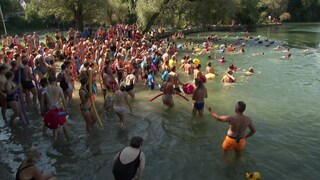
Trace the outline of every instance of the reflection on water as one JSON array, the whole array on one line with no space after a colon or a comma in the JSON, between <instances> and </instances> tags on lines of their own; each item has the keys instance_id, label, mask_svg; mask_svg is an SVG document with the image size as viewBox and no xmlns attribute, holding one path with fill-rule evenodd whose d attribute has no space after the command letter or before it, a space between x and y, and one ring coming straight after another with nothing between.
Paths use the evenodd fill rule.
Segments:
<instances>
[{"instance_id":1,"label":"reflection on water","mask_svg":"<svg viewBox=\"0 0 320 180\"><path fill-rule=\"evenodd\" d=\"M68 122L71 129L72 139L68 143L61 135L59 143L52 143L50 131L46 136L42 136L42 122L32 108L28 109L33 125L25 129L19 125L11 129L0 119L0 140L1 152L0 157L1 163L10 169L14 173L23 157L24 150L32 146L38 146L43 155L38 165L43 171L51 171L55 173L62 179L112 179L112 161L118 150L127 145L130 138L136 135L142 136L145 140L142 147L146 156L146 167L144 179L166 180L179 179L189 180L194 179L244 179L246 171L259 171L264 179L302 179L306 177L310 179L318 179L320 162L316 160L320 155L320 145L315 133L320 128L319 115L320 74L319 70L320 66L319 35L315 27L319 27L319 23L301 28L297 25L292 25L281 27L262 28L253 33L276 41L274 45L268 48L253 41L247 42L244 55L226 54L217 54L217 58L223 55L227 62L223 64L214 63L214 69L219 75L216 79L209 81L205 84L209 93L206 103L220 114L233 114L235 101L242 100L247 103L247 109L245 113L252 118L257 129L257 133L247 141L247 145L240 159L236 160L233 152L227 154L225 160L221 151L221 144L228 128L227 124L219 122L212 118L205 112L203 117L193 117L191 112L192 102L188 102L174 95L175 107L171 109L163 106L160 97L150 104L149 99L159 93L157 89L152 92L142 85L137 86L137 98L133 103L134 111L127 114L126 129L120 129L116 115L111 113L111 120L108 122L101 106L101 94L97 102L99 114L104 121L104 129L97 127L94 132L87 134L85 130L85 125L78 108L78 99L74 104ZM236 84L227 86L222 85L220 81L227 67L231 62L240 69L234 74L238 80ZM284 41L291 47L292 59L284 61L279 58L285 54L272 48ZM244 77L243 72L251 66L255 68L256 74L249 77ZM204 68L208 59L206 54L198 57ZM181 73L182 82L191 82L192 78ZM200 45L203 40L195 35L191 37ZM253 57L251 54L265 51L265 55ZM186 54L191 51L179 51L179 58ZM309 52L302 52L304 48L309 48ZM231 37L239 34L231 32ZM220 33L220 37L224 37L224 33Z\"/></svg>"}]
</instances>

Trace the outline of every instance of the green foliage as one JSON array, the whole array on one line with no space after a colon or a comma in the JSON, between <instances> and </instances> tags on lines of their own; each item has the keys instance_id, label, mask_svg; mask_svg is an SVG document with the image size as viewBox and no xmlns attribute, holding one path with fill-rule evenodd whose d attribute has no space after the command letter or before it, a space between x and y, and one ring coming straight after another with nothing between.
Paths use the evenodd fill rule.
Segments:
<instances>
[{"instance_id":1,"label":"green foliage","mask_svg":"<svg viewBox=\"0 0 320 180\"><path fill-rule=\"evenodd\" d=\"M279 21L284 21L292 19L291 18L291 17L290 13L286 12L285 12L281 14L279 18L281 20Z\"/></svg>"},{"instance_id":2,"label":"green foliage","mask_svg":"<svg viewBox=\"0 0 320 180\"><path fill-rule=\"evenodd\" d=\"M168 27L178 30L186 27L190 25L204 27L210 24L230 25L243 24L270 23L268 16L272 16L272 21L289 21L320 21L320 13L318 13L320 7L320 0L226 0L130 0L32 0L26 11L26 16L17 20L17 23L26 23L26 28L31 24L42 27L55 26L62 22L74 22L77 28L82 30L85 23L87 24L106 25L120 23L138 24L145 31L150 30L153 25ZM4 13L15 11L20 8L17 0L0 0Z\"/></svg>"}]
</instances>

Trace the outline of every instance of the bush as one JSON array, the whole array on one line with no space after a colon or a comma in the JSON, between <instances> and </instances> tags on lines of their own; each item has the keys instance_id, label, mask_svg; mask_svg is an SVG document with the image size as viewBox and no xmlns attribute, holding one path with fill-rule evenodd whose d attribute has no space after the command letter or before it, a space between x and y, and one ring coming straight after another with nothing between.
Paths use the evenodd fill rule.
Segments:
<instances>
[{"instance_id":1,"label":"bush","mask_svg":"<svg viewBox=\"0 0 320 180\"><path fill-rule=\"evenodd\" d=\"M286 12L282 13L279 17L280 21L282 22L283 21L290 20L291 18L291 17L290 13Z\"/></svg>"}]
</instances>

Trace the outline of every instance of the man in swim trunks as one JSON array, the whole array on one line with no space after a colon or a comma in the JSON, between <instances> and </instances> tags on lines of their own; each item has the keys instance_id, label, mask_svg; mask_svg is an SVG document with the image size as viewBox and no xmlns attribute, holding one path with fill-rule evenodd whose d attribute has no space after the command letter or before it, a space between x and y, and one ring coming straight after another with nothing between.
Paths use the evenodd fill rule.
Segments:
<instances>
[{"instance_id":1,"label":"man in swim trunks","mask_svg":"<svg viewBox=\"0 0 320 180\"><path fill-rule=\"evenodd\" d=\"M131 106L128 99L128 93L126 91L126 84L125 82L121 82L120 85L120 90L115 91L114 95L115 97L114 107L114 111L115 111L119 118L121 127L124 127L124 120L126 112L127 111L126 107L127 105L132 113L132 111Z\"/></svg>"},{"instance_id":2,"label":"man in swim trunks","mask_svg":"<svg viewBox=\"0 0 320 180\"><path fill-rule=\"evenodd\" d=\"M203 114L204 104L204 98L207 98L207 90L203 84L203 83L200 78L195 80L196 89L194 90L192 99L195 101L193 107L193 115L196 115L197 111L201 116Z\"/></svg>"},{"instance_id":3,"label":"man in swim trunks","mask_svg":"<svg viewBox=\"0 0 320 180\"><path fill-rule=\"evenodd\" d=\"M243 115L243 113L246 108L246 104L242 101L240 101L236 103L235 110L236 115L231 115L221 116L214 112L212 110L209 106L208 109L212 116L218 120L218 121L227 122L229 123L229 129L222 145L222 149L225 151L233 150L240 151L245 147L246 139L252 136L256 131L254 126L250 117ZM250 128L250 132L246 134L245 135L246 128Z\"/></svg>"}]
</instances>

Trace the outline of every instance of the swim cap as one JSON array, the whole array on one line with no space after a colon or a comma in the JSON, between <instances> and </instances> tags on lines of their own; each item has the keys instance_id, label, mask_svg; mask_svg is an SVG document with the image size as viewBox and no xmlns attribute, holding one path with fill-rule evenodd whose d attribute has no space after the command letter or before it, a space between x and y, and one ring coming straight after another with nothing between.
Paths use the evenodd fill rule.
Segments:
<instances>
[{"instance_id":1,"label":"swim cap","mask_svg":"<svg viewBox=\"0 0 320 180\"><path fill-rule=\"evenodd\" d=\"M192 94L195 88L194 87L194 86L188 83L183 85L183 90L185 94Z\"/></svg>"}]
</instances>

